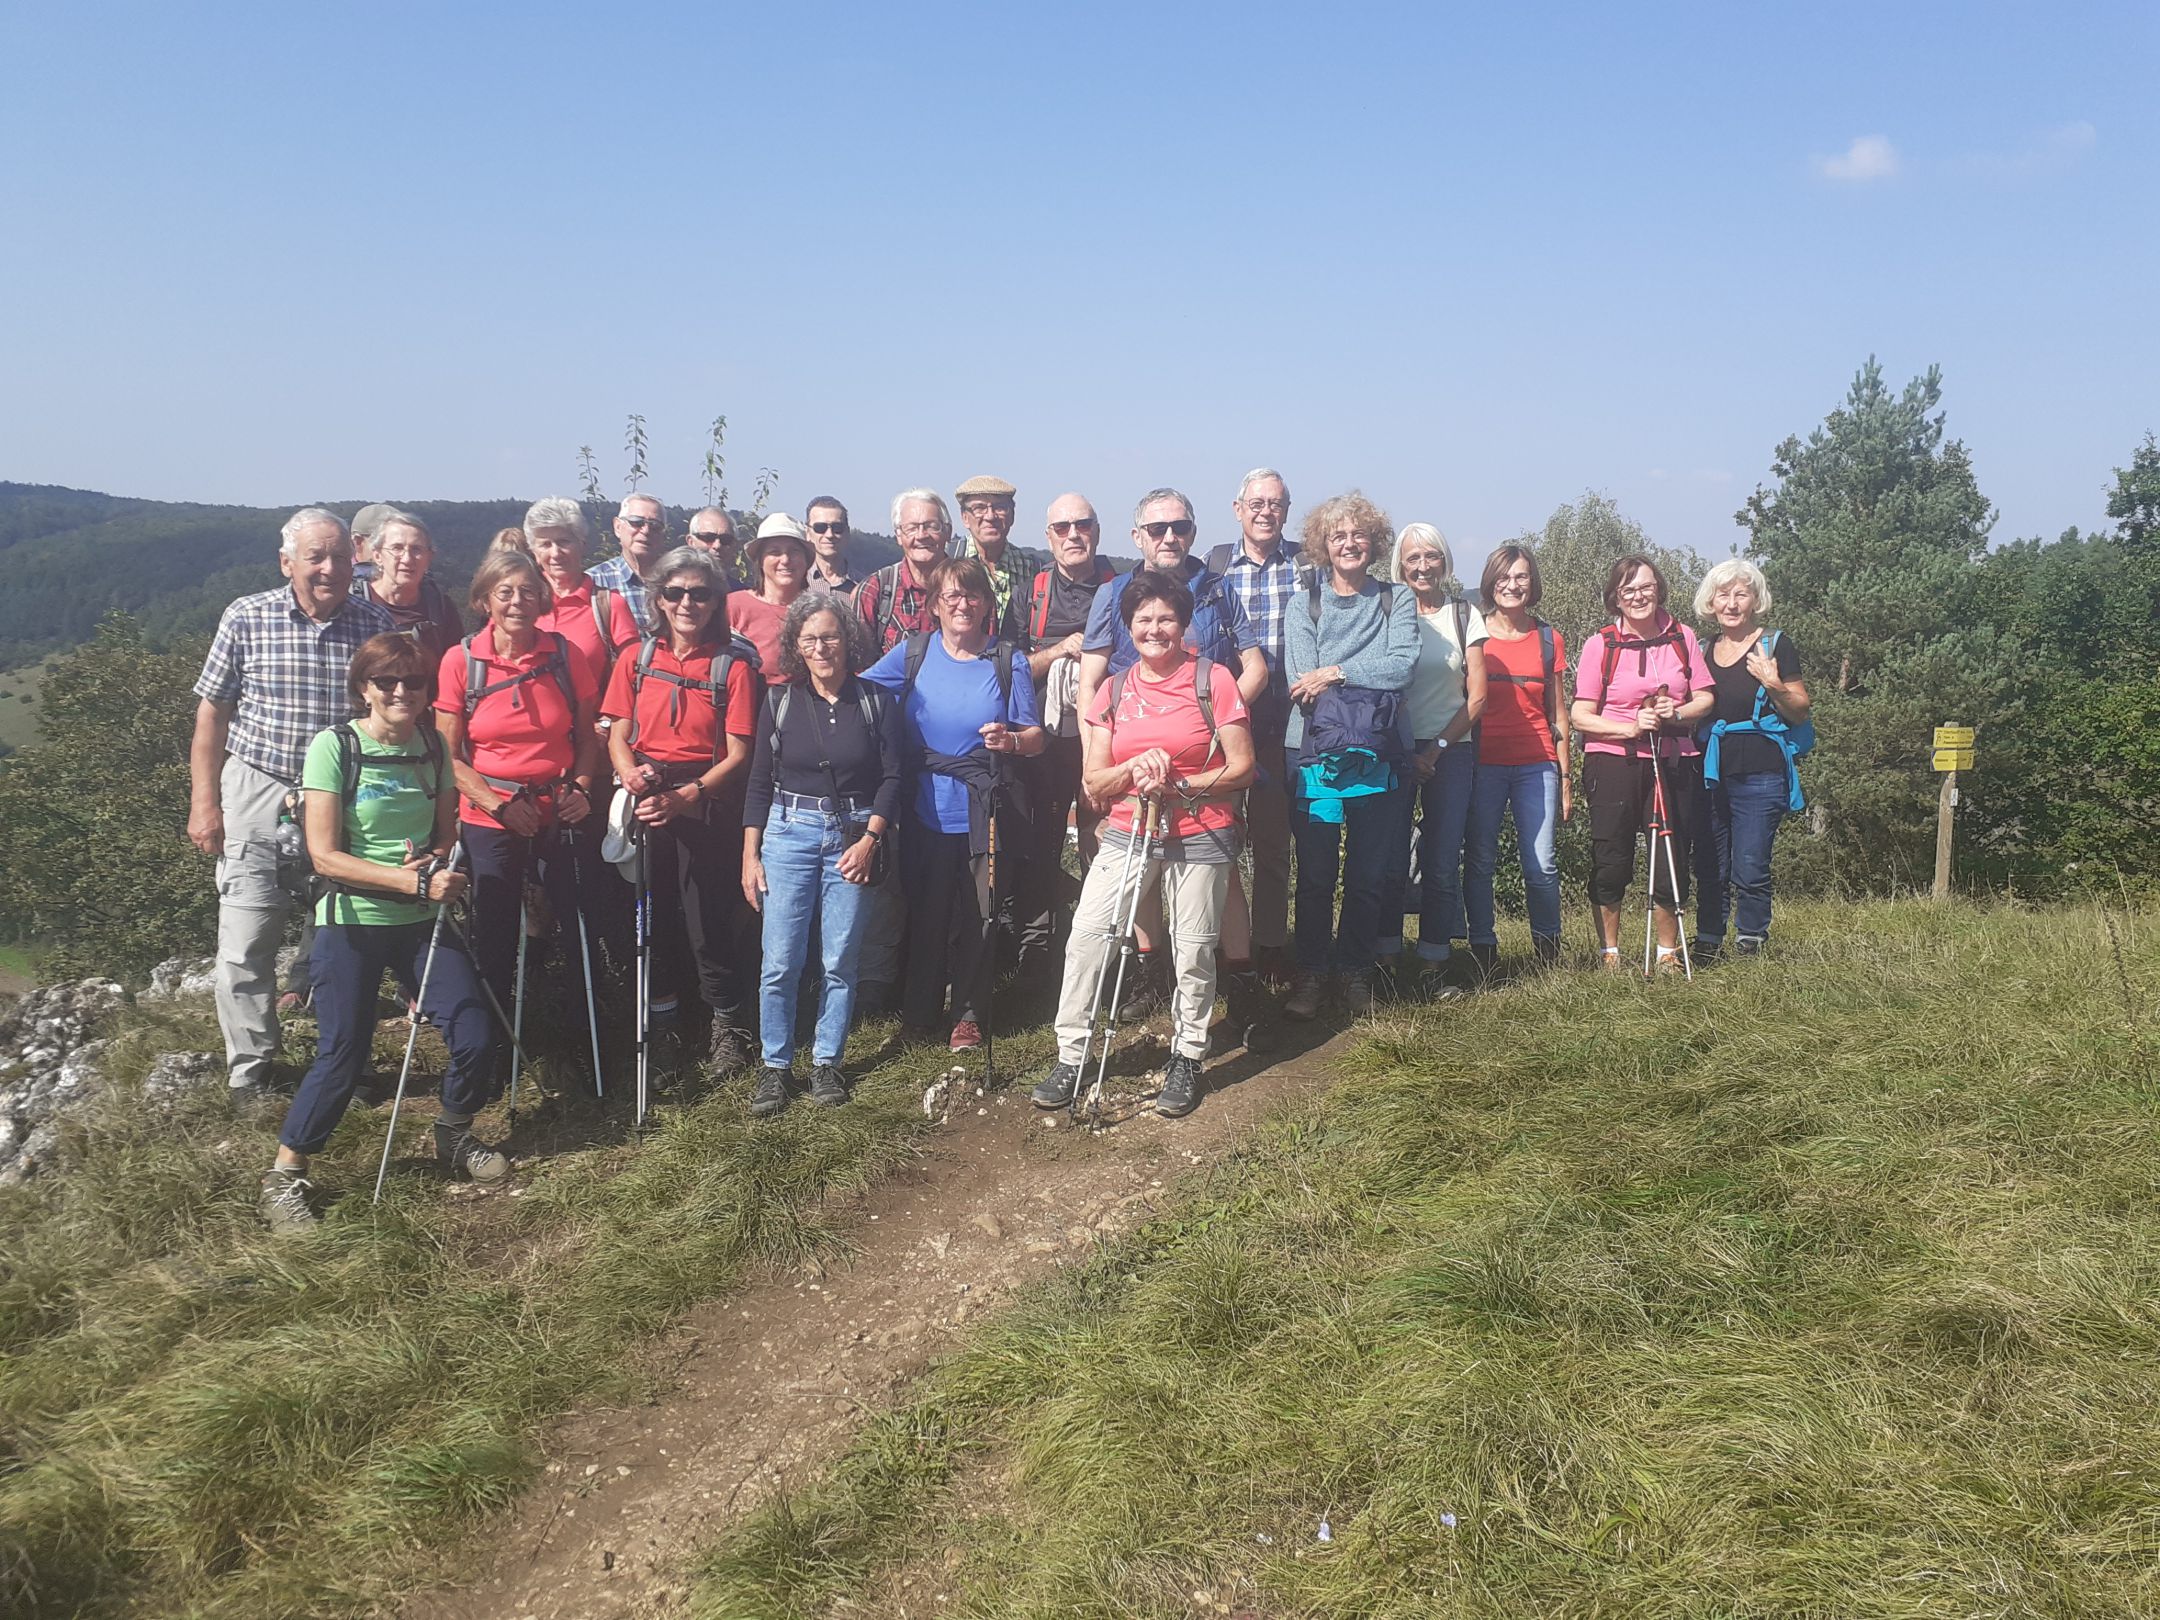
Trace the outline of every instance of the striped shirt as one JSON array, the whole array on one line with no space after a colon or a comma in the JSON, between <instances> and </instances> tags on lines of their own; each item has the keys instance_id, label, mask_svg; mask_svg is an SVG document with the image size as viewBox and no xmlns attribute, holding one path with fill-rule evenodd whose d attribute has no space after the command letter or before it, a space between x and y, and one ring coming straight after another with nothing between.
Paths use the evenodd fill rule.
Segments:
<instances>
[{"instance_id":1,"label":"striped shirt","mask_svg":"<svg viewBox=\"0 0 2160 1620\"><path fill-rule=\"evenodd\" d=\"M227 736L227 751L254 768L286 782L298 782L310 743L318 732L352 717L346 676L353 655L368 638L398 629L390 614L374 601L348 596L328 623L319 623L302 611L290 585L236 599L223 613L194 691L203 700L236 707Z\"/></svg>"}]
</instances>

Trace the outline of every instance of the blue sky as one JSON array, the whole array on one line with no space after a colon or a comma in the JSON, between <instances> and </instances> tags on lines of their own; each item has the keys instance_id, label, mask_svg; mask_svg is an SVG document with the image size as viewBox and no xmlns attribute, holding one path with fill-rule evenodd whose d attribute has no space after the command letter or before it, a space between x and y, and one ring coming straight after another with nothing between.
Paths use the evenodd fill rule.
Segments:
<instances>
[{"instance_id":1,"label":"blue sky","mask_svg":"<svg viewBox=\"0 0 2160 1620\"><path fill-rule=\"evenodd\" d=\"M1359 484L1402 521L1433 520L1467 550L1514 534L1589 487L1607 491L1659 541L1721 554L1778 441L1821 420L1870 352L1896 382L1941 363L1951 430L1970 444L2002 538L2100 522L2110 472L2160 420L2160 345L2153 316L2160 112L2149 78L2160 22L2152 4L1400 7L1136 6L43 6L0 7L0 478L244 503L519 496L570 491L583 442L619 489L625 414L647 415L658 494L692 501L707 422L725 411L737 499L761 462L779 468L783 505L832 489L877 527L893 490L994 470L1020 485L1025 534L1054 494L1078 487L1114 521L1153 483L1185 486L1220 539L1238 474L1259 461L1283 467L1300 506Z\"/></svg>"}]
</instances>

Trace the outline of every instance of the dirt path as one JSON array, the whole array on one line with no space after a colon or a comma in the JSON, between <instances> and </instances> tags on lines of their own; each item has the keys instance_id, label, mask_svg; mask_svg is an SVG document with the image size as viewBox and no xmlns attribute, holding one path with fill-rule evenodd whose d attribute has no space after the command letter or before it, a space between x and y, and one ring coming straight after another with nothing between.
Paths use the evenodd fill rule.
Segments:
<instances>
[{"instance_id":1,"label":"dirt path","mask_svg":"<svg viewBox=\"0 0 2160 1620\"><path fill-rule=\"evenodd\" d=\"M1095 1135L1074 1129L1063 1113L1039 1114L1016 1088L981 1098L969 1084L917 1170L864 1199L854 1223L855 1258L822 1274L774 1278L691 1313L672 1344L681 1358L672 1389L654 1405L579 1413L548 1436L545 1481L484 1538L459 1587L421 1593L405 1606L406 1620L621 1620L678 1613L688 1589L687 1560L734 1517L802 1478L843 1444L857 1425L1002 1295L1145 1218L1178 1174L1223 1155L1271 1103L1323 1085L1343 1035L1266 1063L1240 1052L1209 1069L1210 1090L1200 1111L1180 1121L1160 1120L1146 1105L1160 1074L1129 1077L1104 1116L1114 1127Z\"/></svg>"}]
</instances>

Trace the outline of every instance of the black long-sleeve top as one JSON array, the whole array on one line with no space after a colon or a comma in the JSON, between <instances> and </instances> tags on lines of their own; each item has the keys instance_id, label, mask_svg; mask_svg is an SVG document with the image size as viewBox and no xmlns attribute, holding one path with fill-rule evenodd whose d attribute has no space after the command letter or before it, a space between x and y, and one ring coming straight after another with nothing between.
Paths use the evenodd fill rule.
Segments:
<instances>
[{"instance_id":1,"label":"black long-sleeve top","mask_svg":"<svg viewBox=\"0 0 2160 1620\"><path fill-rule=\"evenodd\" d=\"M766 826L775 790L822 798L835 795L869 802L871 812L893 822L902 785L902 728L899 705L889 693L876 694L881 713L875 731L865 724L861 708L864 686L851 675L834 703L826 703L807 681L772 689L760 709L744 813L744 826ZM782 691L792 692L776 754L772 722Z\"/></svg>"}]
</instances>

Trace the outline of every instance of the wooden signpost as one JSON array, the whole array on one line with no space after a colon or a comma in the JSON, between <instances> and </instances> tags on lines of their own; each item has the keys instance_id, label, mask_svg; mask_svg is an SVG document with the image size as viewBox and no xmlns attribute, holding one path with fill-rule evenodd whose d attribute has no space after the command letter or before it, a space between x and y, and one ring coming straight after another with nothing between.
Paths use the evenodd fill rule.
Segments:
<instances>
[{"instance_id":1,"label":"wooden signpost","mask_svg":"<svg viewBox=\"0 0 2160 1620\"><path fill-rule=\"evenodd\" d=\"M1933 895L1938 900L1949 898L1950 889L1954 812L1959 800L1957 772L1974 769L1976 754L1976 735L1974 727L1950 724L1935 726L1932 741L1932 768L1943 774L1938 803L1938 826Z\"/></svg>"}]
</instances>

